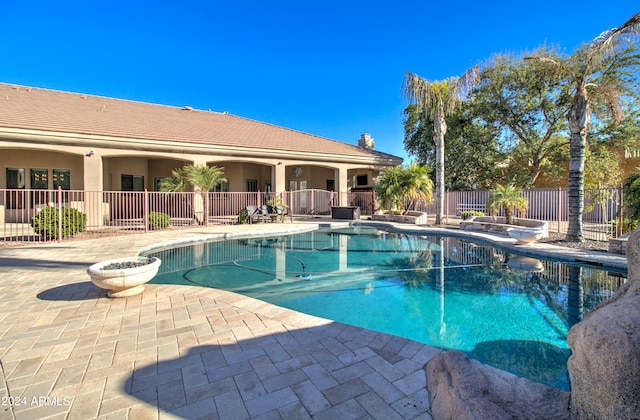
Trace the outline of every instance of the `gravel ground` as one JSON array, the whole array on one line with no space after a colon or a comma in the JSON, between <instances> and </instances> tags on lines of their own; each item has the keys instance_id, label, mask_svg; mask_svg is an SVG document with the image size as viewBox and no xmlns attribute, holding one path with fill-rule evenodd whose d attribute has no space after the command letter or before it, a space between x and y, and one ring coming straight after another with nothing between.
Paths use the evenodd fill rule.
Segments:
<instances>
[{"instance_id":1,"label":"gravel ground","mask_svg":"<svg viewBox=\"0 0 640 420\"><path fill-rule=\"evenodd\" d=\"M566 241L564 233L549 232L549 237L540 240L537 242L541 242L569 248L608 252L608 241L602 241L586 240L583 242ZM450 227L459 228L459 224L451 222Z\"/></svg>"},{"instance_id":2,"label":"gravel ground","mask_svg":"<svg viewBox=\"0 0 640 420\"><path fill-rule=\"evenodd\" d=\"M565 234L554 233L550 232L548 238L541 239L539 242L542 242L565 247L569 248L590 250L599 251L608 251L608 242L604 241L585 240L583 243L579 242L565 241Z\"/></svg>"}]
</instances>

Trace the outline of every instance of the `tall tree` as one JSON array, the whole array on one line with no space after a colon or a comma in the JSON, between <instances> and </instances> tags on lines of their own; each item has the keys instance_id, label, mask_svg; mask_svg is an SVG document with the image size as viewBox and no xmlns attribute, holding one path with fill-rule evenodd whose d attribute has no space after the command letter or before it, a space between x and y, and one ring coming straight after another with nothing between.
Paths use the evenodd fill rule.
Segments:
<instances>
[{"instance_id":1,"label":"tall tree","mask_svg":"<svg viewBox=\"0 0 640 420\"><path fill-rule=\"evenodd\" d=\"M444 211L444 195L445 191L444 174L445 136L447 129L447 117L453 114L463 100L469 93L471 88L477 81L479 69L474 66L461 77L451 77L444 80L430 82L415 74L407 72L405 76L405 92L410 101L414 101L423 108L425 114L433 118L434 124L433 138L435 143L436 155L435 165L436 181L435 197L436 207L436 214L435 225L441 225Z\"/></svg>"},{"instance_id":2,"label":"tall tree","mask_svg":"<svg viewBox=\"0 0 640 420\"><path fill-rule=\"evenodd\" d=\"M497 143L499 132L492 126L476 123L473 115L469 111L470 107L465 101L448 120L445 142L448 150L455 150L455 153L445 153L445 190L471 190L476 188L489 189L499 177L500 169L499 163L505 160L505 154L498 150ZM424 114L422 107L415 104L409 104L404 111L404 146L406 151L416 158L418 164L435 168L435 145L433 137L434 125L433 119Z\"/></svg>"},{"instance_id":3,"label":"tall tree","mask_svg":"<svg viewBox=\"0 0 640 420\"><path fill-rule=\"evenodd\" d=\"M543 68L537 63L523 60L519 57L510 55L495 55L482 70L480 81L469 102L474 116L500 132L500 146L502 150L509 153L507 176L506 181L529 187L533 186L539 175L544 172L548 175L557 168L562 168L556 161L563 156L558 152L569 145L560 134L566 129L566 113L569 107L571 97L569 88L558 75L555 80L546 76ZM547 57L558 57L553 48L542 48L535 54Z\"/></svg>"},{"instance_id":4,"label":"tall tree","mask_svg":"<svg viewBox=\"0 0 640 420\"><path fill-rule=\"evenodd\" d=\"M568 187L569 203L569 223L567 235L568 240L584 242L582 216L584 208L584 170L588 128L590 124L591 114L595 107L594 102L601 104L598 110L607 110L614 121L619 121L622 96L631 79L637 77L638 57L635 53L634 37L640 32L640 12L625 22L620 26L604 32L566 59L554 58L536 55L527 58L543 64L550 70L549 77L556 78L558 74L566 78L573 85L574 93L567 117L570 139L569 183Z\"/></svg>"}]
</instances>

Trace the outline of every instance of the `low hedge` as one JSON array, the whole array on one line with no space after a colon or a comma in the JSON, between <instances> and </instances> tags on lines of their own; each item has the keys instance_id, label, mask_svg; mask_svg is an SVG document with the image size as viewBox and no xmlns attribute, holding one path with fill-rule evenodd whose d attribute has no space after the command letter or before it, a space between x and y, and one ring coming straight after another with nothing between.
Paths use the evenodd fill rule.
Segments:
<instances>
[{"instance_id":1,"label":"low hedge","mask_svg":"<svg viewBox=\"0 0 640 420\"><path fill-rule=\"evenodd\" d=\"M62 213L59 219L58 208L51 206L46 206L39 210L37 214L31 219L31 225L36 233L40 235L45 240L57 239L60 233L64 239L66 237L71 237L80 232L84 232L86 228L86 215L76 209L67 207L62 208Z\"/></svg>"},{"instance_id":2,"label":"low hedge","mask_svg":"<svg viewBox=\"0 0 640 420\"><path fill-rule=\"evenodd\" d=\"M463 220L465 220L471 217L478 216L485 216L485 212L474 210L466 210L460 212L460 215Z\"/></svg>"},{"instance_id":3,"label":"low hedge","mask_svg":"<svg viewBox=\"0 0 640 420\"><path fill-rule=\"evenodd\" d=\"M168 214L161 212L151 212L148 216L148 225L150 230L157 230L164 229L170 226L171 222L170 217Z\"/></svg>"}]
</instances>

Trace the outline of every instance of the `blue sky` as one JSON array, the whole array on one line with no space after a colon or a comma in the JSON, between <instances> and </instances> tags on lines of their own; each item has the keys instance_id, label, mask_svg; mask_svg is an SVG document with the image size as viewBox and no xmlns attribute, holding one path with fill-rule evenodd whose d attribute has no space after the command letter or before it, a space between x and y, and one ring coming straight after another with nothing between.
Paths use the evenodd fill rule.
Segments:
<instances>
[{"instance_id":1,"label":"blue sky","mask_svg":"<svg viewBox=\"0 0 640 420\"><path fill-rule=\"evenodd\" d=\"M376 149L407 158L403 148L402 110L408 105L401 88L406 70L432 81L458 75L496 53L519 53L546 44L557 44L567 53L640 11L638 0L614 0L605 2L589 0L519 2L487 1L433 2L429 1L366 1L354 0L242 1L192 0L187 2L155 0L103 1L82 0L53 1L5 0L0 1L0 82L105 96L229 113L355 144L361 133L369 133L376 139Z\"/></svg>"}]
</instances>

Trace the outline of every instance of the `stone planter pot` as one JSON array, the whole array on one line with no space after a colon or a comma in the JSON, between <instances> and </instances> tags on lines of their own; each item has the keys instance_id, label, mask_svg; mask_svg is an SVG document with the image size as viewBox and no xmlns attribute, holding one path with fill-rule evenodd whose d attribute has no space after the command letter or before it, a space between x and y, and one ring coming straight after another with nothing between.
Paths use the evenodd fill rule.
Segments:
<instances>
[{"instance_id":1,"label":"stone planter pot","mask_svg":"<svg viewBox=\"0 0 640 420\"><path fill-rule=\"evenodd\" d=\"M541 239L543 235L543 231L541 229L529 228L523 228L508 228L506 229L509 236L516 239L518 244L529 244L537 241Z\"/></svg>"},{"instance_id":2,"label":"stone planter pot","mask_svg":"<svg viewBox=\"0 0 640 420\"><path fill-rule=\"evenodd\" d=\"M87 271L94 285L108 291L108 297L115 298L133 296L142 293L145 288L144 284L151 280L157 273L161 264L161 260L157 258L153 257L149 259L145 257L126 257L99 262L89 267ZM148 261L147 264L124 268L104 269L106 267L113 264L115 265L131 263L133 264Z\"/></svg>"}]
</instances>

